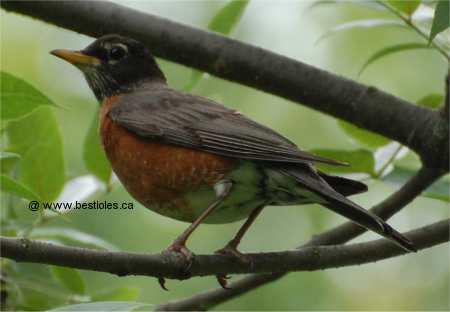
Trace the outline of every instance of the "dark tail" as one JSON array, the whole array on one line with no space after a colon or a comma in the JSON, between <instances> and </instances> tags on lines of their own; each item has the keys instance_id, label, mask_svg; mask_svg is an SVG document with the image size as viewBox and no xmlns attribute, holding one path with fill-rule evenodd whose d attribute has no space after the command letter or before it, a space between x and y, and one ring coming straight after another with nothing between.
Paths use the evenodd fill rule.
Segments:
<instances>
[{"instance_id":1,"label":"dark tail","mask_svg":"<svg viewBox=\"0 0 450 312\"><path fill-rule=\"evenodd\" d=\"M349 219L358 224L383 236L389 239L404 249L408 251L416 252L417 250L414 245L410 240L394 229L382 219L347 199L343 200L337 200L329 198L332 203L324 205L329 209Z\"/></svg>"},{"instance_id":2,"label":"dark tail","mask_svg":"<svg viewBox=\"0 0 450 312\"><path fill-rule=\"evenodd\" d=\"M345 197L352 194L365 190L365 185L359 182L337 177L329 176L325 174L316 172L312 167L306 167L294 166L296 167L281 168L280 171L294 178L305 188L319 195L328 202L324 206L333 211L368 229L373 231L389 239L407 251L417 251L413 244L410 240L394 229L379 217L359 206Z\"/></svg>"},{"instance_id":3,"label":"dark tail","mask_svg":"<svg viewBox=\"0 0 450 312\"><path fill-rule=\"evenodd\" d=\"M327 183L329 185L336 191L341 194L345 196L350 196L356 194L365 192L368 190L367 185L363 183L358 181L336 176L329 175L322 172L318 171L319 176L323 178Z\"/></svg>"}]
</instances>

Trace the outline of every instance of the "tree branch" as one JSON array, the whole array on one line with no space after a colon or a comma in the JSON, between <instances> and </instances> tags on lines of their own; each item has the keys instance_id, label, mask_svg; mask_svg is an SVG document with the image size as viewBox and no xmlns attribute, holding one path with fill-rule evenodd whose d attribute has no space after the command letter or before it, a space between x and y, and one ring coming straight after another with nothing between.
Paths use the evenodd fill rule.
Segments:
<instances>
[{"instance_id":1,"label":"tree branch","mask_svg":"<svg viewBox=\"0 0 450 312\"><path fill-rule=\"evenodd\" d=\"M344 246L313 246L291 251L248 254L253 263L244 263L235 257L219 255L197 255L187 269L185 259L174 253L160 254L150 254L104 251L74 247L60 246L44 242L34 241L25 239L0 237L1 257L25 262L49 264L116 274L121 276L130 275L140 275L180 279L184 279L195 276L277 272L286 271L312 271L368 263L377 261L405 254L407 252L385 239L380 239L375 241ZM431 247L449 241L450 220L444 220L409 232L404 235L412 240L419 250Z\"/></svg>"},{"instance_id":2,"label":"tree branch","mask_svg":"<svg viewBox=\"0 0 450 312\"><path fill-rule=\"evenodd\" d=\"M238 281L230 284L230 290L224 290L220 288L195 295L189 298L179 300L163 304L157 307L158 310L190 310L207 309L248 292L268 283L278 280L287 274L287 272L264 274L256 274L245 277ZM372 212L378 215L384 220L388 219L411 202L425 190L442 176L443 172L439 170L425 168L421 168L408 182L386 199L371 209ZM351 222L346 222L340 226L325 232L312 238L309 242L299 247L323 245L343 244L353 239L367 231L367 230Z\"/></svg>"},{"instance_id":3,"label":"tree branch","mask_svg":"<svg viewBox=\"0 0 450 312\"><path fill-rule=\"evenodd\" d=\"M95 37L108 33L118 33L131 36L144 42L151 48L154 54L163 58L208 72L216 76L268 92L307 106L311 108L353 123L360 127L373 131L404 144L419 154L428 167L442 168L448 171L449 165L449 124L437 112L417 106L382 91L333 74L275 53L251 45L175 22L108 2L100 1L0 1L1 7L6 10L28 15L64 28Z\"/></svg>"}]
</instances>

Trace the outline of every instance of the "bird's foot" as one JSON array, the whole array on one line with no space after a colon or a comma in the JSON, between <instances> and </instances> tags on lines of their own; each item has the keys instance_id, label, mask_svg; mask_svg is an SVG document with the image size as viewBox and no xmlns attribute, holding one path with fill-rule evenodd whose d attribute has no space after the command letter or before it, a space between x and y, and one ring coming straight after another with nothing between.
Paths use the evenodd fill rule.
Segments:
<instances>
[{"instance_id":1,"label":"bird's foot","mask_svg":"<svg viewBox=\"0 0 450 312\"><path fill-rule=\"evenodd\" d=\"M164 250L163 253L175 253L179 254L184 258L187 263L187 265L185 269L185 274L187 278L190 275L189 270L192 264L192 261L194 257L194 254L185 246L185 242L176 240ZM161 277L158 280L159 284L163 290L168 290L165 285L165 278Z\"/></svg>"},{"instance_id":2,"label":"bird's foot","mask_svg":"<svg viewBox=\"0 0 450 312\"><path fill-rule=\"evenodd\" d=\"M194 254L185 246L185 242L181 242L176 240L168 247L167 246L166 252L173 252L181 254L185 259L189 263L191 263L194 257Z\"/></svg>"},{"instance_id":3,"label":"bird's foot","mask_svg":"<svg viewBox=\"0 0 450 312\"><path fill-rule=\"evenodd\" d=\"M222 255L232 256L238 259L244 263L251 263L251 258L237 250L236 246L233 246L229 244L228 244L223 248L216 251L215 250L215 254ZM230 287L228 287L228 281L231 277L227 275L217 275L216 278L218 282L223 289L230 289Z\"/></svg>"}]
</instances>

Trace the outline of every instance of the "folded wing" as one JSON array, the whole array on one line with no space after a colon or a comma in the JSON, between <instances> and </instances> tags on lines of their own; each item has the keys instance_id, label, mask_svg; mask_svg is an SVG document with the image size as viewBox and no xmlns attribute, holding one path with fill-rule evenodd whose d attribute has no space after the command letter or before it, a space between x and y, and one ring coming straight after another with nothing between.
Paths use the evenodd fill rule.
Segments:
<instances>
[{"instance_id":1,"label":"folded wing","mask_svg":"<svg viewBox=\"0 0 450 312\"><path fill-rule=\"evenodd\" d=\"M140 92L122 97L120 101L109 113L113 121L144 138L156 139L164 142L201 150L229 157L261 161L292 163L303 163L318 162L336 165L344 165L339 162L302 151L292 142L268 128L253 121L238 113L210 100L190 94L170 91L169 89Z\"/></svg>"}]
</instances>

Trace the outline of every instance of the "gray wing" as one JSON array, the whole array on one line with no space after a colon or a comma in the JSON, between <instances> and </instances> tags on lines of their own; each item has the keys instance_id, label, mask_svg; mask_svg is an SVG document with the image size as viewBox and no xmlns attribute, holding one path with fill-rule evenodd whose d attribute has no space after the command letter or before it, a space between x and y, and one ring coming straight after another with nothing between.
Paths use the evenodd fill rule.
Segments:
<instances>
[{"instance_id":1,"label":"gray wing","mask_svg":"<svg viewBox=\"0 0 450 312\"><path fill-rule=\"evenodd\" d=\"M336 161L320 157L300 150L295 144L272 130L249 119L235 111L229 109L208 99L197 96L168 89L139 92L124 96L119 101L111 110L109 115L113 121L142 137L201 150L229 157L236 158L263 161L293 163L321 162L336 165L343 165Z\"/></svg>"}]
</instances>

